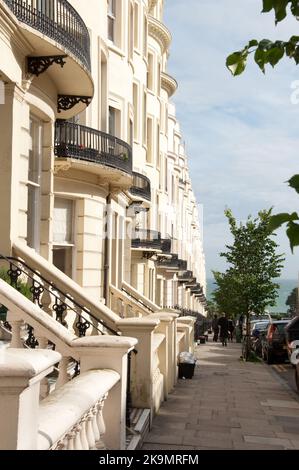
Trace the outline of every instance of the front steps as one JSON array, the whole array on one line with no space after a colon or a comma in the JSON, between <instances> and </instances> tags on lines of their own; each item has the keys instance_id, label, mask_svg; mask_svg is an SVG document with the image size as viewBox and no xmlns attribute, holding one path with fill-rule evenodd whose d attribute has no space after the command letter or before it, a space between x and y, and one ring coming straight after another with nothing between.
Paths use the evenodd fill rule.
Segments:
<instances>
[{"instance_id":1,"label":"front steps","mask_svg":"<svg viewBox=\"0 0 299 470\"><path fill-rule=\"evenodd\" d=\"M141 448L146 437L150 430L150 409L133 409L131 413L131 428L127 429L126 450L131 451L141 449Z\"/></svg>"}]
</instances>

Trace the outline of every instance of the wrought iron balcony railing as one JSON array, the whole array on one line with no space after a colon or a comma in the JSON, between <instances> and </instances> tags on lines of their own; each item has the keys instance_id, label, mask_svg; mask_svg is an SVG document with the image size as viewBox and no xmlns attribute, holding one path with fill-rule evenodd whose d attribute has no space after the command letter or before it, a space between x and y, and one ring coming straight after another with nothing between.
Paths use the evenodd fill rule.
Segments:
<instances>
[{"instance_id":1,"label":"wrought iron balcony railing","mask_svg":"<svg viewBox=\"0 0 299 470\"><path fill-rule=\"evenodd\" d=\"M141 174L134 172L133 173L133 185L130 189L130 193L135 196L140 197L148 201L151 201L151 184L149 178Z\"/></svg>"},{"instance_id":2,"label":"wrought iron balcony railing","mask_svg":"<svg viewBox=\"0 0 299 470\"><path fill-rule=\"evenodd\" d=\"M160 259L157 264L159 268L165 268L174 269L178 271L182 271L187 269L187 261L186 261L179 259L178 260L178 256L173 254L172 257L173 258L165 259Z\"/></svg>"},{"instance_id":3,"label":"wrought iron balcony railing","mask_svg":"<svg viewBox=\"0 0 299 470\"><path fill-rule=\"evenodd\" d=\"M187 282L193 279L193 272L191 271L185 271L178 275L178 280L181 282Z\"/></svg>"},{"instance_id":4,"label":"wrought iron balcony railing","mask_svg":"<svg viewBox=\"0 0 299 470\"><path fill-rule=\"evenodd\" d=\"M118 169L130 174L132 173L132 149L127 143L115 137L100 131L66 121L56 121L55 144L55 155L59 158L72 158L91 162Z\"/></svg>"},{"instance_id":5,"label":"wrought iron balcony railing","mask_svg":"<svg viewBox=\"0 0 299 470\"><path fill-rule=\"evenodd\" d=\"M161 250L162 243L161 238L161 233L156 231L148 230L136 230L135 233L136 238L132 240L132 247L135 248L141 248L157 250Z\"/></svg>"},{"instance_id":6,"label":"wrought iron balcony railing","mask_svg":"<svg viewBox=\"0 0 299 470\"><path fill-rule=\"evenodd\" d=\"M171 239L162 239L162 252L166 254L170 254L171 250L172 242L171 244Z\"/></svg>"},{"instance_id":7,"label":"wrought iron balcony railing","mask_svg":"<svg viewBox=\"0 0 299 470\"><path fill-rule=\"evenodd\" d=\"M77 12L67 0L4 0L19 21L37 30L44 35L58 43L68 50L89 70L91 69L90 56L90 38L88 30L83 20Z\"/></svg>"}]
</instances>

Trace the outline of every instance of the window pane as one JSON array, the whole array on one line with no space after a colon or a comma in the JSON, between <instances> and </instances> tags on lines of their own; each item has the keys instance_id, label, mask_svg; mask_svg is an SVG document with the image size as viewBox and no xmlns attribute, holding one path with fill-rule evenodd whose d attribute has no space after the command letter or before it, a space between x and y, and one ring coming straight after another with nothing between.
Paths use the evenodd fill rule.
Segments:
<instances>
[{"instance_id":1,"label":"window pane","mask_svg":"<svg viewBox=\"0 0 299 470\"><path fill-rule=\"evenodd\" d=\"M54 243L63 245L64 244L71 244L73 241L73 201L65 199L56 198L55 201L54 213L53 234L53 239Z\"/></svg>"}]
</instances>

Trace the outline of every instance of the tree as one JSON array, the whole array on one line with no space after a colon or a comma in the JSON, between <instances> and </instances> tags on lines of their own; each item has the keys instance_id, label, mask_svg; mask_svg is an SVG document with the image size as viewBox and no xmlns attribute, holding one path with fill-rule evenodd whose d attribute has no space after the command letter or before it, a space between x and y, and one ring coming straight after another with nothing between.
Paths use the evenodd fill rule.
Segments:
<instances>
[{"instance_id":1,"label":"tree","mask_svg":"<svg viewBox=\"0 0 299 470\"><path fill-rule=\"evenodd\" d=\"M227 314L236 318L242 313L245 314L245 309L243 303L243 299L241 293L241 289L239 280L238 276L236 276L231 272L229 271L225 273L213 272L214 278L215 278L216 288L212 294L212 297L217 307L218 312Z\"/></svg>"},{"instance_id":2,"label":"tree","mask_svg":"<svg viewBox=\"0 0 299 470\"><path fill-rule=\"evenodd\" d=\"M298 315L298 288L294 288L289 295L286 301L286 305L289 306L288 312L292 317Z\"/></svg>"},{"instance_id":3,"label":"tree","mask_svg":"<svg viewBox=\"0 0 299 470\"><path fill-rule=\"evenodd\" d=\"M248 327L247 334L249 334L249 318L251 313L258 315L264 314L267 306L274 306L278 293L279 285L273 281L280 276L284 257L275 253L278 246L269 230L269 223L272 211L260 211L257 218L248 217L247 222L238 224L231 211L226 209L225 214L228 220L234 244L226 246L227 251L220 254L228 262L228 270L224 273L214 273L215 280L217 285L213 297L219 308L224 312L235 316L241 314L246 317ZM247 347L246 359L248 353Z\"/></svg>"},{"instance_id":4,"label":"tree","mask_svg":"<svg viewBox=\"0 0 299 470\"><path fill-rule=\"evenodd\" d=\"M248 57L253 56L256 63L263 73L265 73L267 64L275 67L285 56L296 63L294 64L299 65L299 35L294 35L287 41L263 39L261 40L254 39L250 40L247 45L240 50L229 55L226 61L226 65L234 77L242 74L246 68ZM299 223L296 223L299 219L297 212L291 213L283 213L272 216L270 223L270 230L274 231L278 228L286 224L287 228L286 232L289 239L292 252L296 246L299 246ZM263 6L262 13L274 12L276 24L284 20L288 13L299 19L299 0L263 0ZM299 175L294 175L287 183L299 193Z\"/></svg>"}]
</instances>

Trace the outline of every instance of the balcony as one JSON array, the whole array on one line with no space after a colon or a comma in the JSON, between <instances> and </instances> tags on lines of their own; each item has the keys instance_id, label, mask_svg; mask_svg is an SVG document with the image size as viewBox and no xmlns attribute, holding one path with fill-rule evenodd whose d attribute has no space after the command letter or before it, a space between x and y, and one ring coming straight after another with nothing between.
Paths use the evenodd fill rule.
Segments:
<instances>
[{"instance_id":1,"label":"balcony","mask_svg":"<svg viewBox=\"0 0 299 470\"><path fill-rule=\"evenodd\" d=\"M151 200L151 183L149 179L145 176L139 173L135 172L133 172L133 185L130 189L129 191L132 198L135 202L141 201L150 202Z\"/></svg>"},{"instance_id":2,"label":"balcony","mask_svg":"<svg viewBox=\"0 0 299 470\"><path fill-rule=\"evenodd\" d=\"M162 239L162 253L165 254L170 254L171 252L171 248L172 244L171 239Z\"/></svg>"},{"instance_id":3,"label":"balcony","mask_svg":"<svg viewBox=\"0 0 299 470\"><path fill-rule=\"evenodd\" d=\"M157 19L150 15L148 19L149 19L149 35L156 40L156 42L160 45L162 53L166 53L169 49L171 43L172 37L170 32L168 28L161 22Z\"/></svg>"},{"instance_id":4,"label":"balcony","mask_svg":"<svg viewBox=\"0 0 299 470\"><path fill-rule=\"evenodd\" d=\"M193 278L193 272L191 271L186 271L179 274L178 279L179 282L185 283L190 282Z\"/></svg>"},{"instance_id":5,"label":"balcony","mask_svg":"<svg viewBox=\"0 0 299 470\"><path fill-rule=\"evenodd\" d=\"M112 185L120 186L125 189L129 188L132 182L132 149L127 143L115 137L100 131L66 121L61 121L56 121L55 140L55 152L56 160L55 164L56 170L67 167L99 175L100 178Z\"/></svg>"},{"instance_id":6,"label":"balcony","mask_svg":"<svg viewBox=\"0 0 299 470\"><path fill-rule=\"evenodd\" d=\"M23 35L32 47L33 53L28 59L28 72L38 76L46 70L54 83L60 100L68 96L67 105L60 110L58 101L58 108L62 118L68 118L82 111L90 101L94 93L93 83L90 73L91 69L90 50L90 38L88 30L83 20L71 4L66 0L45 0L41 1L31 0L4 0L6 5L19 23ZM80 98L78 102L74 98ZM30 67L33 60L34 65ZM63 66L63 71L59 68Z\"/></svg>"},{"instance_id":7,"label":"balcony","mask_svg":"<svg viewBox=\"0 0 299 470\"><path fill-rule=\"evenodd\" d=\"M162 72L161 75L161 86L167 93L169 97L169 98L173 96L177 90L178 86L178 84L176 80L168 74L164 72Z\"/></svg>"},{"instance_id":8,"label":"balcony","mask_svg":"<svg viewBox=\"0 0 299 470\"><path fill-rule=\"evenodd\" d=\"M171 258L160 259L157 264L158 268L177 271L183 271L187 269L187 262L183 260L179 259L177 255L173 254Z\"/></svg>"},{"instance_id":9,"label":"balcony","mask_svg":"<svg viewBox=\"0 0 299 470\"><path fill-rule=\"evenodd\" d=\"M136 230L135 232L136 238L132 240L132 249L136 249L146 251L161 251L162 245L161 235L160 232L149 230Z\"/></svg>"}]
</instances>

